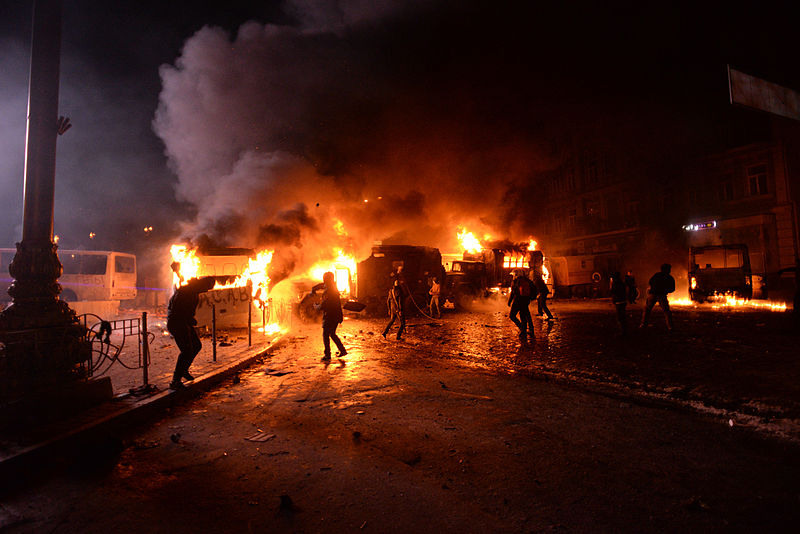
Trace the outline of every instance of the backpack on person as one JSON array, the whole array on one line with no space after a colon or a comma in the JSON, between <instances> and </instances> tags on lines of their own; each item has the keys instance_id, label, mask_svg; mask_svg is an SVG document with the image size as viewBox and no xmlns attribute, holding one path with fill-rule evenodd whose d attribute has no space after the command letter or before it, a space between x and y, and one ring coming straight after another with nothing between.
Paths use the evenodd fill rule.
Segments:
<instances>
[{"instance_id":1,"label":"backpack on person","mask_svg":"<svg viewBox=\"0 0 800 534\"><path fill-rule=\"evenodd\" d=\"M522 297L526 297L532 299L537 296L537 291L532 281L526 277L522 277L518 279L517 286L517 290L518 294Z\"/></svg>"}]
</instances>

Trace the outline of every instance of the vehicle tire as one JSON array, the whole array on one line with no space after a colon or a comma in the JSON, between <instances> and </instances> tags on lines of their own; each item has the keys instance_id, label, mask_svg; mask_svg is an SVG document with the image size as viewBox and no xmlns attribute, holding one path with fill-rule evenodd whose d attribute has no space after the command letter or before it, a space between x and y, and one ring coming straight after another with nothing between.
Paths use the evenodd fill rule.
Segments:
<instances>
[{"instance_id":1,"label":"vehicle tire","mask_svg":"<svg viewBox=\"0 0 800 534\"><path fill-rule=\"evenodd\" d=\"M67 302L74 302L78 301L77 294L73 290L69 289L64 289L59 296L60 300Z\"/></svg>"}]
</instances>

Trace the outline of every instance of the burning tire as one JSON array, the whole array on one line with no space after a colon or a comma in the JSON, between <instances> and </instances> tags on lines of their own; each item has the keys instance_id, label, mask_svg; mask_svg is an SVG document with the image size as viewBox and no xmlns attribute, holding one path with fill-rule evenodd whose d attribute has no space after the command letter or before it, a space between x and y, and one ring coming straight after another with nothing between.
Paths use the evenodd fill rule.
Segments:
<instances>
[{"instance_id":1,"label":"burning tire","mask_svg":"<svg viewBox=\"0 0 800 534\"><path fill-rule=\"evenodd\" d=\"M297 304L296 313L299 319L305 322L318 322L322 314L321 310L317 309L315 306L321 303L322 299L322 295L316 295L309 293Z\"/></svg>"}]
</instances>

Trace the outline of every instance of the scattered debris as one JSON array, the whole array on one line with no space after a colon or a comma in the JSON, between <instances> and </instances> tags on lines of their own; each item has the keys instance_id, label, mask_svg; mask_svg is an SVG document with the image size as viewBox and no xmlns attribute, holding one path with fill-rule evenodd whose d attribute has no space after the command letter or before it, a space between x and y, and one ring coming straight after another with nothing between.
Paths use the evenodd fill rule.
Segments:
<instances>
[{"instance_id":1,"label":"scattered debris","mask_svg":"<svg viewBox=\"0 0 800 534\"><path fill-rule=\"evenodd\" d=\"M263 372L267 375L280 377L281 376L292 373L294 371L284 371L268 368Z\"/></svg>"},{"instance_id":2,"label":"scattered debris","mask_svg":"<svg viewBox=\"0 0 800 534\"><path fill-rule=\"evenodd\" d=\"M710 510L710 506L699 497L697 496L692 496L689 500L684 502L683 504L686 509L692 511L706 511Z\"/></svg>"},{"instance_id":3,"label":"scattered debris","mask_svg":"<svg viewBox=\"0 0 800 534\"><path fill-rule=\"evenodd\" d=\"M270 440L276 437L276 434L269 434L259 431L259 432L251 436L244 438L245 440L253 442L265 442Z\"/></svg>"},{"instance_id":4,"label":"scattered debris","mask_svg":"<svg viewBox=\"0 0 800 534\"><path fill-rule=\"evenodd\" d=\"M181 434L179 433L174 433L172 434L171 434L170 438L173 443L177 443L179 442L181 438Z\"/></svg>"},{"instance_id":5,"label":"scattered debris","mask_svg":"<svg viewBox=\"0 0 800 534\"><path fill-rule=\"evenodd\" d=\"M449 393L459 396L469 398L484 400L492 401L494 399L488 396L468 393L454 391L447 388L443 386L444 389Z\"/></svg>"},{"instance_id":6,"label":"scattered debris","mask_svg":"<svg viewBox=\"0 0 800 534\"><path fill-rule=\"evenodd\" d=\"M239 384L241 381L240 375L239 374L235 374L233 377L232 381L234 385Z\"/></svg>"},{"instance_id":7,"label":"scattered debris","mask_svg":"<svg viewBox=\"0 0 800 534\"><path fill-rule=\"evenodd\" d=\"M28 521L27 519L7 507L0 505L0 531L4 531L5 529Z\"/></svg>"},{"instance_id":8,"label":"scattered debris","mask_svg":"<svg viewBox=\"0 0 800 534\"><path fill-rule=\"evenodd\" d=\"M402 462L412 467L418 464L421 460L421 455L417 453L413 453L401 459Z\"/></svg>"},{"instance_id":9,"label":"scattered debris","mask_svg":"<svg viewBox=\"0 0 800 534\"><path fill-rule=\"evenodd\" d=\"M145 450L154 448L160 446L160 440L135 440L132 445L134 450Z\"/></svg>"},{"instance_id":10,"label":"scattered debris","mask_svg":"<svg viewBox=\"0 0 800 534\"><path fill-rule=\"evenodd\" d=\"M284 513L293 513L296 509L292 500L290 496L286 495L281 495L280 497L279 512Z\"/></svg>"}]
</instances>

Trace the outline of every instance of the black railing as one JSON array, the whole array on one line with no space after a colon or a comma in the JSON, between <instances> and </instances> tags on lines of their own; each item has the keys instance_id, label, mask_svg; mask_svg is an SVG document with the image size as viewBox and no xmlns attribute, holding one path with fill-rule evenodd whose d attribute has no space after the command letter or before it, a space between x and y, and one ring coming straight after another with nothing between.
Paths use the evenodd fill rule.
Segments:
<instances>
[{"instance_id":1,"label":"black railing","mask_svg":"<svg viewBox=\"0 0 800 534\"><path fill-rule=\"evenodd\" d=\"M142 386L135 388L130 392L146 392L154 389L149 383L148 369L150 361L149 344L154 340L155 335L147 330L147 312L143 312L141 318L120 319L107 321L94 314L82 314L80 319L85 329L86 340L91 343L91 352L86 364L88 377L104 375L116 362L129 370L142 369ZM123 350L133 337L137 346L137 359L126 359L123 355Z\"/></svg>"}]
</instances>

